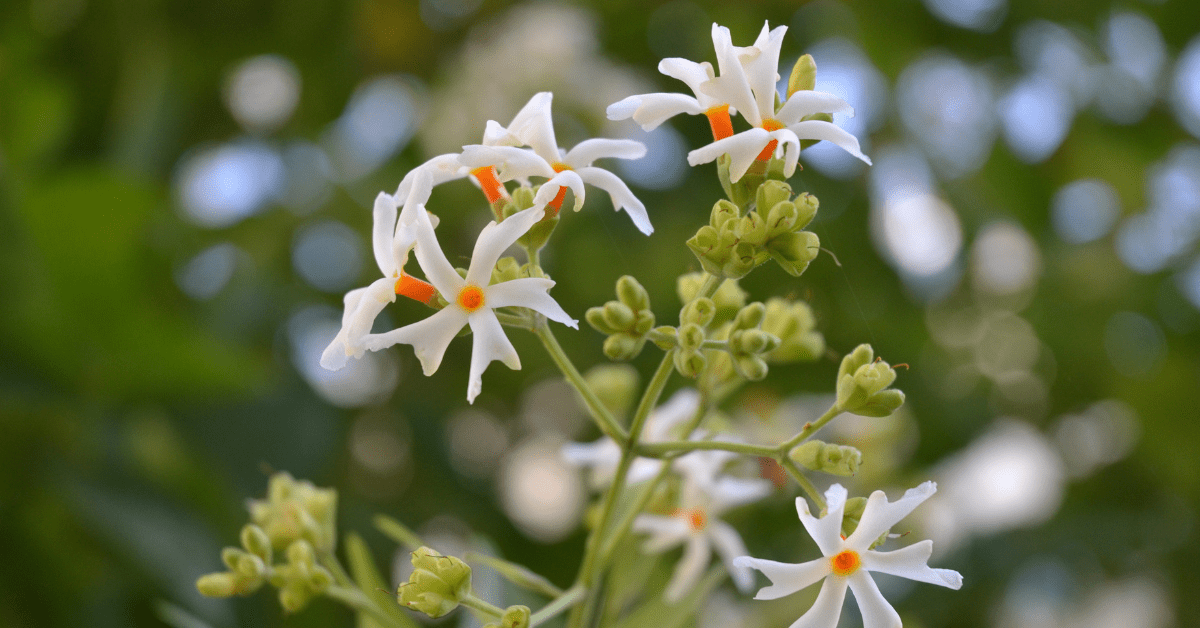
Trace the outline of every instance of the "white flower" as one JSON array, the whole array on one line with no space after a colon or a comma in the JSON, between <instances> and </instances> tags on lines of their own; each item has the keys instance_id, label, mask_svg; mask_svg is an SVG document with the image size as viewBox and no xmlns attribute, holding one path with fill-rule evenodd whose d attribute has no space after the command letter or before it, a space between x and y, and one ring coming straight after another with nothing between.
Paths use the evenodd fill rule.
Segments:
<instances>
[{"instance_id":1,"label":"white flower","mask_svg":"<svg viewBox=\"0 0 1200 628\"><path fill-rule=\"evenodd\" d=\"M755 599L775 599L798 591L824 579L823 585L812 607L793 624L790 628L834 628L838 622L847 587L853 592L862 614L865 628L901 628L900 616L883 597L868 572L875 571L956 589L962 586L962 576L954 570L930 568L927 563L932 551L932 541L925 540L895 551L881 552L869 549L874 542L936 491L934 482L927 482L909 490L897 501L889 503L883 491L876 491L870 495L857 528L848 538L842 539L841 530L847 491L836 483L826 492L827 514L820 518L812 517L804 497L796 498L797 510L801 521L823 554L822 558L799 564L789 564L743 556L735 560L736 565L761 570L773 584L760 590Z\"/></svg>"},{"instance_id":2,"label":"white flower","mask_svg":"<svg viewBox=\"0 0 1200 628\"><path fill-rule=\"evenodd\" d=\"M590 480L593 488L601 488L611 483L622 454L620 446L610 438L604 437L590 443L569 443L563 446L562 454L568 463L578 467L590 467L592 471ZM640 439L641 443L655 443L667 440L672 429L685 421L694 417L699 407L700 396L696 389L680 389L664 404L655 409L646 420ZM632 463L626 475L627 484L634 484L650 479L656 475L662 467L663 460L638 457Z\"/></svg>"},{"instance_id":3,"label":"white flower","mask_svg":"<svg viewBox=\"0 0 1200 628\"><path fill-rule=\"evenodd\" d=\"M709 563L714 549L722 559L739 590L747 593L753 584L753 574L748 567L737 565L734 559L745 554L746 548L738 531L717 517L730 509L762 499L772 491L771 482L757 479L752 480L729 477L716 478L715 474L705 482L685 474L679 507L669 516L643 514L634 519L633 530L650 534L643 546L643 551L650 554L660 553L685 543L683 555L664 593L665 599L672 603L683 598L698 582ZM696 452L685 457L708 452Z\"/></svg>"},{"instance_id":4,"label":"white flower","mask_svg":"<svg viewBox=\"0 0 1200 628\"><path fill-rule=\"evenodd\" d=\"M428 304L436 294L433 287L427 283L405 274L403 269L416 242L416 234L408 225L415 220L418 211L424 215L424 203L431 191L431 177L419 168L410 182L405 210L398 220L396 202L392 196L381 192L375 199L372 236L373 252L382 277L366 287L350 291L344 296L344 311L341 330L322 354L320 363L325 369L334 370L342 369L349 357L361 357L375 319L386 305L395 301L397 295L401 294ZM431 229L436 218L426 217Z\"/></svg>"},{"instance_id":5,"label":"white flower","mask_svg":"<svg viewBox=\"0 0 1200 628\"><path fill-rule=\"evenodd\" d=\"M789 177L795 172L801 140L828 140L870 165L870 159L862 154L856 137L829 122L802 118L817 113L853 113L852 109L846 102L831 94L807 90L797 91L776 111L779 53L787 26L780 26L771 31L766 23L753 46L737 47L732 45L728 29L714 23L713 34L720 75L701 84L700 91L719 102L727 102L739 112L754 128L714 142L689 153L688 160L692 166L710 162L727 153L731 156L730 177L734 182L740 179L755 160L768 161L775 153L778 146L783 145L784 173Z\"/></svg>"},{"instance_id":6,"label":"white flower","mask_svg":"<svg viewBox=\"0 0 1200 628\"><path fill-rule=\"evenodd\" d=\"M498 360L513 369L520 369L519 357L505 333L493 309L504 307L525 307L540 313L552 320L577 328L577 321L569 316L547 292L555 283L547 278L521 278L489 285L493 269L502 253L544 216L544 206L534 206L511 216L500 223L490 222L479 235L465 279L457 273L441 249L423 207L419 207L412 227L416 241L416 257L428 280L450 304L424 320L381 334L369 336L362 342L365 350L379 350L400 343L412 345L426 376L436 371L450 342L466 324L470 326L474 336L467 398L471 403L481 390L483 372L492 361Z\"/></svg>"},{"instance_id":7,"label":"white flower","mask_svg":"<svg viewBox=\"0 0 1200 628\"><path fill-rule=\"evenodd\" d=\"M466 145L459 160L469 168L497 165L500 180L524 179L534 176L547 179L535 200L537 204L546 204L555 209L560 207L569 186L576 198L574 209L581 209L584 199L584 183L601 188L608 193L616 210L624 209L640 231L649 235L653 230L644 205L617 176L607 170L592 166L593 161L604 158L639 159L647 152L643 144L632 140L592 139L583 141L569 151L562 151L557 145L551 114L552 93L542 92L534 96L506 129L490 121L484 138L494 145ZM529 146L532 150L522 149L517 146Z\"/></svg>"}]
</instances>

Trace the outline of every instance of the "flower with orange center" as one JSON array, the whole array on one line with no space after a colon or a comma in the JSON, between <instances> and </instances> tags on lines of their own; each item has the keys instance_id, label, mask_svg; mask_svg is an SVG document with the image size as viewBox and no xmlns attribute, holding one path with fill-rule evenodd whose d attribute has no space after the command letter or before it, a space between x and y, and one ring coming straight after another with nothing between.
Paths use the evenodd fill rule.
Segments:
<instances>
[{"instance_id":1,"label":"flower with orange center","mask_svg":"<svg viewBox=\"0 0 1200 628\"><path fill-rule=\"evenodd\" d=\"M956 589L962 586L962 576L954 570L930 568L927 563L932 551L932 542L927 540L893 551L878 551L871 549L873 543L936 491L936 485L931 481L908 491L898 501L890 502L882 491L875 491L868 499L857 528L849 537L842 538L841 531L847 493L842 486L835 484L826 492L826 515L819 518L812 516L805 498L797 498L797 510L802 523L824 556L801 564L790 564L744 556L737 558L735 564L763 572L773 584L760 590L755 599L775 599L794 593L819 581L824 581L813 606L792 624L792 628L834 628L838 621L847 589L852 591L863 616L864 626L900 628L901 620L894 608L885 600L868 572L879 572Z\"/></svg>"},{"instance_id":2,"label":"flower with orange center","mask_svg":"<svg viewBox=\"0 0 1200 628\"><path fill-rule=\"evenodd\" d=\"M415 220L410 227L414 235L416 257L430 284L448 299L453 295L452 305L443 308L427 318L394 330L366 338L363 344L366 350L380 350L399 343L411 345L427 376L436 371L448 346L465 324L470 326L474 336L467 396L471 403L482 389L482 373L492 361L500 361L514 369L520 369L519 357L504 332L494 310L503 307L524 307L542 314L552 320L577 328L577 321L568 316L547 292L555 283L547 278L521 278L490 284L492 272L503 252L543 217L544 206L536 205L511 216L499 223L493 221L480 232L465 279L459 275L443 253L428 216L422 211L414 212Z\"/></svg>"}]
</instances>

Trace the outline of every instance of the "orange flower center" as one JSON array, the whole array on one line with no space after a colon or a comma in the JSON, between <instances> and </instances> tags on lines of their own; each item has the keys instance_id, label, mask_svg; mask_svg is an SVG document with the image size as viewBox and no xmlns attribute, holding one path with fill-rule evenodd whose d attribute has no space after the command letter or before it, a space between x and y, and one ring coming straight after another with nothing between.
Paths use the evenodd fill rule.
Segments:
<instances>
[{"instance_id":1,"label":"orange flower center","mask_svg":"<svg viewBox=\"0 0 1200 628\"><path fill-rule=\"evenodd\" d=\"M707 526L707 517L705 512L699 508L691 508L689 509L676 509L673 514L674 516L683 517L694 531L701 531Z\"/></svg>"},{"instance_id":2,"label":"orange flower center","mask_svg":"<svg viewBox=\"0 0 1200 628\"><path fill-rule=\"evenodd\" d=\"M770 132L776 131L785 128L785 125L776 120L769 118L765 118L762 123L762 128Z\"/></svg>"},{"instance_id":3,"label":"orange flower center","mask_svg":"<svg viewBox=\"0 0 1200 628\"><path fill-rule=\"evenodd\" d=\"M497 179L494 166L484 166L471 171L478 181L489 203L494 203L506 195L506 191L504 187Z\"/></svg>"},{"instance_id":4,"label":"orange flower center","mask_svg":"<svg viewBox=\"0 0 1200 628\"><path fill-rule=\"evenodd\" d=\"M432 285L428 283L405 274L401 273L395 284L395 293L412 299L428 305L433 299L436 294L436 290Z\"/></svg>"},{"instance_id":5,"label":"orange flower center","mask_svg":"<svg viewBox=\"0 0 1200 628\"><path fill-rule=\"evenodd\" d=\"M560 162L556 162L551 164L552 169L557 173L560 173L567 170L574 170L570 166L564 163Z\"/></svg>"},{"instance_id":6,"label":"orange flower center","mask_svg":"<svg viewBox=\"0 0 1200 628\"><path fill-rule=\"evenodd\" d=\"M832 571L836 575L844 577L853 574L861 565L861 560L857 552L850 550L844 550L831 558Z\"/></svg>"},{"instance_id":7,"label":"orange flower center","mask_svg":"<svg viewBox=\"0 0 1200 628\"><path fill-rule=\"evenodd\" d=\"M715 142L733 135L732 123L729 113L729 105L727 104L710 108L704 112L708 118Z\"/></svg>"},{"instance_id":8,"label":"orange flower center","mask_svg":"<svg viewBox=\"0 0 1200 628\"><path fill-rule=\"evenodd\" d=\"M484 305L484 294L478 286L467 284L459 293L456 300L458 305L470 313L475 311Z\"/></svg>"},{"instance_id":9,"label":"orange flower center","mask_svg":"<svg viewBox=\"0 0 1200 628\"><path fill-rule=\"evenodd\" d=\"M773 157L778 144L777 140L771 140L764 148L760 154L756 158L757 161L765 162L768 161ZM762 124L762 128L770 132L776 131L786 127L784 125L773 119L768 118L763 120Z\"/></svg>"}]
</instances>

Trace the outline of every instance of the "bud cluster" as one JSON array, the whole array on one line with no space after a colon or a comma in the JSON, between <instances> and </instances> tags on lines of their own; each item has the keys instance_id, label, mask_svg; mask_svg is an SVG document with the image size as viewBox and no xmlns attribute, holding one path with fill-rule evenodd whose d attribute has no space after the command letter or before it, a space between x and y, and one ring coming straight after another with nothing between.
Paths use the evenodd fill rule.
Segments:
<instances>
[{"instance_id":1,"label":"bud cluster","mask_svg":"<svg viewBox=\"0 0 1200 628\"><path fill-rule=\"evenodd\" d=\"M428 547L423 546L412 552L411 560L414 570L407 582L398 587L397 596L400 604L434 618L439 618L449 613L471 594L471 569L461 560L455 557L445 556Z\"/></svg>"},{"instance_id":2,"label":"bud cluster","mask_svg":"<svg viewBox=\"0 0 1200 628\"><path fill-rule=\"evenodd\" d=\"M762 325L762 330L779 338L780 342L778 347L763 356L769 363L784 363L815 360L825 352L825 344L823 335L815 329L816 321L811 307L807 303L775 297L768 300L765 304L765 313Z\"/></svg>"},{"instance_id":3,"label":"bud cluster","mask_svg":"<svg viewBox=\"0 0 1200 628\"><path fill-rule=\"evenodd\" d=\"M709 224L701 227L687 244L707 272L732 279L743 277L756 267L772 258L790 275L799 276L819 252L820 243L816 234L803 230L815 216L818 208L818 199L806 193L793 198L790 185L781 181L767 180L758 186L753 207L743 214L739 206L727 200L719 200L712 209Z\"/></svg>"},{"instance_id":4,"label":"bud cluster","mask_svg":"<svg viewBox=\"0 0 1200 628\"><path fill-rule=\"evenodd\" d=\"M826 443L818 440L809 440L791 450L789 456L793 462L807 469L840 476L854 476L862 462L862 453L853 446Z\"/></svg>"},{"instance_id":5,"label":"bud cluster","mask_svg":"<svg viewBox=\"0 0 1200 628\"><path fill-rule=\"evenodd\" d=\"M620 278L616 285L617 300L607 302L604 306L590 308L586 314L586 320L595 330L608 335L603 345L604 354L613 360L629 360L640 353L646 341L646 336L654 326L655 318L650 309L649 295L643 286L633 277L627 275Z\"/></svg>"},{"instance_id":6,"label":"bud cluster","mask_svg":"<svg viewBox=\"0 0 1200 628\"><path fill-rule=\"evenodd\" d=\"M874 357L873 349L868 344L863 344L844 357L840 365L836 390L838 408L842 411L872 417L882 417L889 416L903 404L905 397L903 391L887 388L896 380L896 372L888 363Z\"/></svg>"},{"instance_id":7,"label":"bud cluster","mask_svg":"<svg viewBox=\"0 0 1200 628\"><path fill-rule=\"evenodd\" d=\"M332 551L336 541L335 519L337 495L335 490L318 488L308 481L298 481L285 471L271 475L268 485L268 494L266 500L249 500L248 505L252 522L264 530L274 550L283 550L297 540L306 540L319 551Z\"/></svg>"},{"instance_id":8,"label":"bud cluster","mask_svg":"<svg viewBox=\"0 0 1200 628\"><path fill-rule=\"evenodd\" d=\"M234 595L246 596L256 591L266 582L277 588L281 606L288 612L296 612L303 609L313 597L325 591L334 582L331 573L316 562L316 552L307 540L297 539L285 548L286 563L272 564L274 552L267 532L255 524L246 524L241 533L242 548L228 547L222 551L222 559L229 571L203 575L197 580L197 590L207 597L230 597Z\"/></svg>"}]
</instances>

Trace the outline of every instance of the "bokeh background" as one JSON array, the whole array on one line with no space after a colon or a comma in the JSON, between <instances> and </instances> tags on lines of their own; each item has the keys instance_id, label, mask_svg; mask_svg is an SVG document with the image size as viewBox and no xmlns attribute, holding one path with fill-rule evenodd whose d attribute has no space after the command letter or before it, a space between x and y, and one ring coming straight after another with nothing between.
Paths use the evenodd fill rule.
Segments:
<instances>
[{"instance_id":1,"label":"bokeh background","mask_svg":"<svg viewBox=\"0 0 1200 628\"><path fill-rule=\"evenodd\" d=\"M565 586L577 568L588 488L556 455L562 443L596 436L532 335L512 332L525 368L514 372L493 364L475 406L464 404L468 342L457 341L437 375L425 379L406 347L371 355L334 374L319 369L318 355L337 330L343 293L374 276L369 236L371 199L427 158L478 141L487 118L506 122L535 91L552 90L560 144L597 136L640 138L651 148L646 159L613 165L645 202L658 231L646 239L596 191L582 213L566 215L544 262L558 282L553 295L574 315L610 299L615 278L632 273L650 288L659 320L675 321L674 277L698 266L683 245L720 193L712 166L686 167L685 152L710 140L703 118L675 119L654 132L604 120L604 107L629 94L687 89L654 71L663 56L713 61L709 29L714 20L731 28L735 43L750 43L764 21L788 25L783 69L805 51L817 58L819 87L850 100L858 116L841 120L876 162L870 169L827 145L807 150L793 185L821 198L815 230L830 251L797 280L768 265L744 282L755 296L792 295L810 300L833 355L868 341L887 361L909 364L897 383L909 396L904 412L888 420L839 419L832 435L863 448L867 460L851 490L899 489L933 477L942 490L907 526L936 543L935 562L965 574L960 593L883 583L909 626L1160 627L1195 625L1200 616L1197 533L1200 365L1200 4L1182 1L878 0L719 3L616 0L597 4L466 0L9 0L0 4L0 626L162 626L162 602L212 626L349 626L354 617L328 601L286 618L269 592L233 601L205 600L194 592L196 576L220 569L219 547L235 543L247 498L263 494L269 472L282 469L341 491L340 527L362 531L386 573L406 562L369 523L372 513L388 513L448 547L474 547L520 560ZM824 409L838 362L832 355L816 364L779 368L728 405L731 424L749 438L776 440ZM755 554L791 562L813 557L789 504L794 486L734 520ZM488 213L478 192L464 182L440 187L432 203L451 259L463 259ZM699 622L703 626L785 626L803 604L771 617L726 584ZM559 335L582 368L603 363L599 335L586 327ZM388 309L380 327L411 321L421 310L401 304ZM654 359L650 350L633 364L646 374Z\"/></svg>"}]
</instances>

